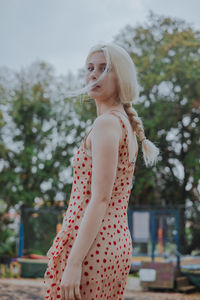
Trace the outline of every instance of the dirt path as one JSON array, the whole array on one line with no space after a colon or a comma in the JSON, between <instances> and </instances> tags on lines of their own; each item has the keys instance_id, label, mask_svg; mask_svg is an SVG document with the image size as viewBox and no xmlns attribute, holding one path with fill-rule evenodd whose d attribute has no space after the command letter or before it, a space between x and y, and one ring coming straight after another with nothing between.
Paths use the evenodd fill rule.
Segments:
<instances>
[{"instance_id":1,"label":"dirt path","mask_svg":"<svg viewBox=\"0 0 200 300\"><path fill-rule=\"evenodd\" d=\"M41 282L39 281L35 281L31 280L31 281L27 280L23 280L19 279L20 280L14 279L0 279L0 300L43 300Z\"/></svg>"},{"instance_id":2,"label":"dirt path","mask_svg":"<svg viewBox=\"0 0 200 300\"><path fill-rule=\"evenodd\" d=\"M0 300L43 300L43 295L42 291L43 281L40 279L31 280L33 279L0 279ZM200 300L200 293L194 293L189 295L185 294L175 293L171 293L149 292L134 292L126 291L125 294L124 300Z\"/></svg>"}]
</instances>

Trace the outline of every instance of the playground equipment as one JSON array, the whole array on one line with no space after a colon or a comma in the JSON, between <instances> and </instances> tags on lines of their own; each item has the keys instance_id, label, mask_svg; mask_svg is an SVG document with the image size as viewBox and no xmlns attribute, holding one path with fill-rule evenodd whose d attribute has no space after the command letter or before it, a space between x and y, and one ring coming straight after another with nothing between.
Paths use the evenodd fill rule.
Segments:
<instances>
[{"instance_id":1,"label":"playground equipment","mask_svg":"<svg viewBox=\"0 0 200 300\"><path fill-rule=\"evenodd\" d=\"M56 233L60 230L63 216L67 208L63 206L62 207L58 206L41 208L37 209L33 208L27 208L22 206L20 216L19 240L18 247L18 258L26 255L33 254L46 255L50 245L52 243Z\"/></svg>"},{"instance_id":2,"label":"playground equipment","mask_svg":"<svg viewBox=\"0 0 200 300\"><path fill-rule=\"evenodd\" d=\"M128 224L131 234L133 242L133 254L132 258L131 271L140 270L145 269L146 274L152 274L147 276L153 280L145 282L141 272L141 282L144 287L154 287L173 288L177 287L181 288L181 285L188 286L188 290L194 288L185 283L187 279L180 275L179 231L179 209L128 209ZM34 255L39 254L45 256L56 234L61 228L63 216L68 207L57 207L51 207L36 209L22 208L21 214L20 235L19 242L18 261L21 265L23 277L43 277L47 262L44 257L39 258Z\"/></svg>"},{"instance_id":3,"label":"playground equipment","mask_svg":"<svg viewBox=\"0 0 200 300\"><path fill-rule=\"evenodd\" d=\"M130 229L133 241L133 255L131 268L133 272L139 270L140 280L142 288L155 289L174 289L183 292L190 292L195 290L200 281L195 273L195 278L190 275L181 273L180 264L181 255L179 251L179 223L180 213L179 209L159 209L139 209L129 210L128 213L129 229Z\"/></svg>"},{"instance_id":4,"label":"playground equipment","mask_svg":"<svg viewBox=\"0 0 200 300\"><path fill-rule=\"evenodd\" d=\"M157 257L166 258L176 253L177 261L177 268L181 267L180 266L179 247L179 217L180 213L178 209L133 209L135 210L128 209L128 222L130 231L132 236L133 244L133 257L142 256L151 256L152 263L155 259L155 255Z\"/></svg>"}]
</instances>

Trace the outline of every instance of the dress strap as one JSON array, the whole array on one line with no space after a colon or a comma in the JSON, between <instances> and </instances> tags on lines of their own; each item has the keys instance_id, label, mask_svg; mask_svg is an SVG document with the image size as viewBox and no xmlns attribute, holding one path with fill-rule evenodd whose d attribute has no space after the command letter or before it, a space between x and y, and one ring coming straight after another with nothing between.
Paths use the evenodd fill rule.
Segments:
<instances>
[{"instance_id":1,"label":"dress strap","mask_svg":"<svg viewBox=\"0 0 200 300\"><path fill-rule=\"evenodd\" d=\"M120 113L124 116L129 120L128 116L120 111L114 110L109 111L112 112L116 112ZM115 115L116 115L116 114L115 113Z\"/></svg>"},{"instance_id":2,"label":"dress strap","mask_svg":"<svg viewBox=\"0 0 200 300\"><path fill-rule=\"evenodd\" d=\"M127 153L127 159L129 163L130 164L134 164L136 162L137 152L136 153L132 161L129 161L130 157L129 150L129 143L128 130L124 122L121 117L121 116L114 112L116 111L112 110L109 113L113 114L115 116L119 119L122 126L122 132L124 132L124 138L126 143ZM122 114L123 115L128 118L126 115L121 112L117 111L118 112Z\"/></svg>"},{"instance_id":3,"label":"dress strap","mask_svg":"<svg viewBox=\"0 0 200 300\"><path fill-rule=\"evenodd\" d=\"M86 144L86 140L90 132L92 131L93 127L87 132L87 133L83 139L84 149L87 150Z\"/></svg>"}]
</instances>

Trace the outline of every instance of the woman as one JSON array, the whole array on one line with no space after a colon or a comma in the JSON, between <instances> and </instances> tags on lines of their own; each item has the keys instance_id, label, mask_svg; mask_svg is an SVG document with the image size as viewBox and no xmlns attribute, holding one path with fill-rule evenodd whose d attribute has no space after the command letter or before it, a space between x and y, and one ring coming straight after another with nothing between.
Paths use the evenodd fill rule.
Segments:
<instances>
[{"instance_id":1,"label":"woman","mask_svg":"<svg viewBox=\"0 0 200 300\"><path fill-rule=\"evenodd\" d=\"M45 299L53 300L58 299L66 300L123 299L123 294L130 268L132 253L132 242L127 221L127 210L133 175L138 151L137 136L142 143L143 154L146 165L151 165L156 162L159 153L158 148L145 137L143 126L135 110L131 106L131 102L138 96L138 86L135 67L128 53L120 47L114 44L93 47L86 60L87 72L87 84L86 89L90 97L94 99L97 107L97 116L92 128L82 142L74 157L73 164L73 185L69 205L64 217L62 227L47 254L49 260L45 276Z\"/></svg>"}]
</instances>

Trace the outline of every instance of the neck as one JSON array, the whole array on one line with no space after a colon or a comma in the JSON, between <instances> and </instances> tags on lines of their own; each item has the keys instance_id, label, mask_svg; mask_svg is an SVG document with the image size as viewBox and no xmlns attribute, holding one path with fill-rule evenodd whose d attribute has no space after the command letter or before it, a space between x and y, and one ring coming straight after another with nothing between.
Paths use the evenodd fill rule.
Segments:
<instances>
[{"instance_id":1,"label":"neck","mask_svg":"<svg viewBox=\"0 0 200 300\"><path fill-rule=\"evenodd\" d=\"M118 111L124 113L125 113L125 111L123 105L124 104L118 103L120 104L107 105L104 103L96 103L97 111L97 116L99 116L105 113L107 113L113 110Z\"/></svg>"}]
</instances>

